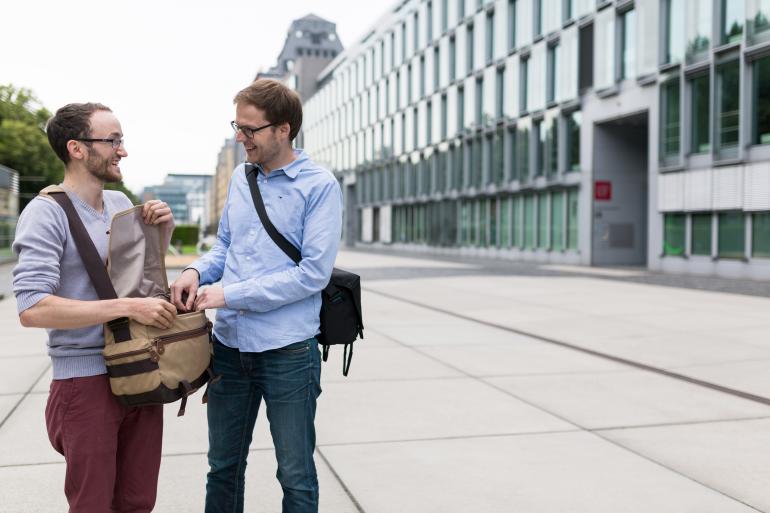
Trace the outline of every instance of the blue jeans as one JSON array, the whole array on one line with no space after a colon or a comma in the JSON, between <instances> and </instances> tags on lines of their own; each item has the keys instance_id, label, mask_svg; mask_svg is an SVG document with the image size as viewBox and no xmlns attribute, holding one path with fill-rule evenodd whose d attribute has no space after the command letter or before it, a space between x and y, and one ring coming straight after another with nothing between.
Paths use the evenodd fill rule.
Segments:
<instances>
[{"instance_id":1,"label":"blue jeans","mask_svg":"<svg viewBox=\"0 0 770 513\"><path fill-rule=\"evenodd\" d=\"M222 380L210 387L208 405L209 447L208 458L210 469L207 479L205 513L242 513L244 508L245 469L254 426L261 401L264 399L278 465L277 477L283 490L283 513L316 513L318 509L318 484L313 455L315 444L314 420L317 398L321 392L320 381L320 357L316 339L312 338L274 350L258 353L248 353L229 348L216 341L214 345L214 371Z\"/></svg>"}]
</instances>

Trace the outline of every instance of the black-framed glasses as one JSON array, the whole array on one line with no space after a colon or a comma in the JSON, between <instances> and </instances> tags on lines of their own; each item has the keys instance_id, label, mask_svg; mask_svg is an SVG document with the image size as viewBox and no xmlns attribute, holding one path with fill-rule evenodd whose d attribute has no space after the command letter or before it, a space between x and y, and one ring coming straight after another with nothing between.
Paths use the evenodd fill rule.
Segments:
<instances>
[{"instance_id":1,"label":"black-framed glasses","mask_svg":"<svg viewBox=\"0 0 770 513\"><path fill-rule=\"evenodd\" d=\"M117 149L125 144L125 138L84 138L80 139L75 139L82 142L100 142L112 144L111 145L113 149Z\"/></svg>"},{"instance_id":2,"label":"black-framed glasses","mask_svg":"<svg viewBox=\"0 0 770 513\"><path fill-rule=\"evenodd\" d=\"M264 129L275 125L275 123L271 123L264 125L260 127L251 127L238 125L234 120L230 124L236 134L240 131L248 138L252 138L255 133L260 131Z\"/></svg>"}]
</instances>

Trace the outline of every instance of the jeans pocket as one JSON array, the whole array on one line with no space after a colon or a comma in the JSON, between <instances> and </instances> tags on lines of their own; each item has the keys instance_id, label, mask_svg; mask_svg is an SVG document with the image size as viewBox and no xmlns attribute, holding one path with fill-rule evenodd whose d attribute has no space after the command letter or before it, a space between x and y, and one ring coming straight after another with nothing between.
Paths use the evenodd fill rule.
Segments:
<instances>
[{"instance_id":1,"label":"jeans pocket","mask_svg":"<svg viewBox=\"0 0 770 513\"><path fill-rule=\"evenodd\" d=\"M301 341L303 342L294 343L281 348L275 349L274 351L279 354L293 355L304 354L308 353L310 349L310 341Z\"/></svg>"}]
</instances>

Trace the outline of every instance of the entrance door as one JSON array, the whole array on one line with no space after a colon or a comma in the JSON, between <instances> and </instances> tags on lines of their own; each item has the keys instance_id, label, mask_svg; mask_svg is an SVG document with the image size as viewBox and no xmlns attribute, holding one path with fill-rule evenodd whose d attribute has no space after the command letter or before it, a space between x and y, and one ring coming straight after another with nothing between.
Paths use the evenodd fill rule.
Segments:
<instances>
[{"instance_id":1,"label":"entrance door","mask_svg":"<svg viewBox=\"0 0 770 513\"><path fill-rule=\"evenodd\" d=\"M594 128L593 157L594 162L592 252L592 265L631 265L646 266L648 231L647 223L648 205L648 116L646 112L603 123L597 123Z\"/></svg>"}]
</instances>

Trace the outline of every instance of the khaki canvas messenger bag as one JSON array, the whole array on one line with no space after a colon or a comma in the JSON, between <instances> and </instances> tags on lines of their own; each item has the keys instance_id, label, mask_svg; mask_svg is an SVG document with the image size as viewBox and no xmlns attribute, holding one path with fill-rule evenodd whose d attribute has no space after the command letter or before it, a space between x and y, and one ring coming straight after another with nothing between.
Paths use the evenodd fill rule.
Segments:
<instances>
[{"instance_id":1,"label":"khaki canvas messenger bag","mask_svg":"<svg viewBox=\"0 0 770 513\"><path fill-rule=\"evenodd\" d=\"M212 325L203 311L178 313L172 326L166 330L142 324L128 318L118 318L104 324L105 347L103 352L112 392L123 405L138 406L161 404L182 400L178 415L184 415L187 397L212 380L211 357L212 353L211 336ZM133 297L156 297L170 299L159 225L145 225L142 217L142 205L115 214L111 222L107 269L104 265L85 227L65 191L59 186L48 186L40 192L57 202L65 212L74 241L86 269L100 299L111 299Z\"/></svg>"}]
</instances>

